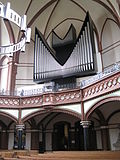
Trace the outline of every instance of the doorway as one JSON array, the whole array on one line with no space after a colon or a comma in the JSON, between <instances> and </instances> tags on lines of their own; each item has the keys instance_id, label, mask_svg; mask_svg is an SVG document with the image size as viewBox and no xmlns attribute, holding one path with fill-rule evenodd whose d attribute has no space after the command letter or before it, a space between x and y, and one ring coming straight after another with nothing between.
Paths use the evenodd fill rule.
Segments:
<instances>
[{"instance_id":1,"label":"doorway","mask_svg":"<svg viewBox=\"0 0 120 160\"><path fill-rule=\"evenodd\" d=\"M52 138L52 146L53 150L55 150L64 151L69 150L69 143L70 145L69 140L70 142L69 137L69 132L70 124L67 122L56 122L58 123L54 124L54 128Z\"/></svg>"}]
</instances>

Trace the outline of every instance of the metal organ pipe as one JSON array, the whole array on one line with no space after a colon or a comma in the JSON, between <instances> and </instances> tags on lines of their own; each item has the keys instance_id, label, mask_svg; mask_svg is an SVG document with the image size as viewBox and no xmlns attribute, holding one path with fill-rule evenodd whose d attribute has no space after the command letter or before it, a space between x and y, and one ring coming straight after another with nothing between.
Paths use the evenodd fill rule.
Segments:
<instances>
[{"instance_id":1,"label":"metal organ pipe","mask_svg":"<svg viewBox=\"0 0 120 160\"><path fill-rule=\"evenodd\" d=\"M89 46L88 40L87 27L85 27L85 35L86 45L87 57L88 66L88 70L90 70L90 59Z\"/></svg>"},{"instance_id":2,"label":"metal organ pipe","mask_svg":"<svg viewBox=\"0 0 120 160\"><path fill-rule=\"evenodd\" d=\"M80 41L80 47L79 45L80 49L80 68L82 72L83 70L83 56L82 51L82 47L81 38Z\"/></svg>"},{"instance_id":3,"label":"metal organ pipe","mask_svg":"<svg viewBox=\"0 0 120 160\"><path fill-rule=\"evenodd\" d=\"M37 79L41 81L47 79L53 79L61 76L72 75L78 75L82 74L84 75L95 70L94 67L94 55L93 50L94 52L94 39L92 39L93 29L91 26L92 25L90 19L88 18L86 23L83 25L82 29L71 54L67 61L66 62L63 66L58 63L54 56L55 52L49 47L43 38L43 36L38 32L35 37L35 41L34 60L34 64L35 62L34 69L34 79L37 80Z\"/></svg>"},{"instance_id":4,"label":"metal organ pipe","mask_svg":"<svg viewBox=\"0 0 120 160\"><path fill-rule=\"evenodd\" d=\"M93 62L92 49L92 45L90 35L90 28L89 23L87 23L88 35L89 45L89 49L90 53L89 51L90 55L90 59L91 65L91 69L93 69Z\"/></svg>"},{"instance_id":5,"label":"metal organ pipe","mask_svg":"<svg viewBox=\"0 0 120 160\"><path fill-rule=\"evenodd\" d=\"M40 60L39 62L40 56L40 39L38 39L38 48L37 52L38 50L38 55L39 59L37 60L38 66L38 71L39 73L40 67ZM38 78L40 78L40 75L38 74Z\"/></svg>"},{"instance_id":6,"label":"metal organ pipe","mask_svg":"<svg viewBox=\"0 0 120 160\"><path fill-rule=\"evenodd\" d=\"M37 74L36 67L37 69L36 64L36 59L37 55L36 57L37 52L36 54L37 48L36 50L37 46L37 39L38 35L36 35L35 38L35 42L34 55L34 79L37 79L36 74Z\"/></svg>"}]
</instances>

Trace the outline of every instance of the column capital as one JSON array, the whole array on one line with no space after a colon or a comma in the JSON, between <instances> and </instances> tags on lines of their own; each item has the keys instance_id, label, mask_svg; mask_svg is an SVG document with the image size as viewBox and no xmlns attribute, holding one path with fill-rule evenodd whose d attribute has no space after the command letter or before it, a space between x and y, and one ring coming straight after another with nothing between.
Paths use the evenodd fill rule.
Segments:
<instances>
[{"instance_id":1,"label":"column capital","mask_svg":"<svg viewBox=\"0 0 120 160\"><path fill-rule=\"evenodd\" d=\"M91 121L81 121L80 123L83 127L84 128L89 128L90 124L91 126Z\"/></svg>"},{"instance_id":2,"label":"column capital","mask_svg":"<svg viewBox=\"0 0 120 160\"><path fill-rule=\"evenodd\" d=\"M106 129L110 128L106 125L102 125L101 127L100 125L100 129Z\"/></svg>"},{"instance_id":3,"label":"column capital","mask_svg":"<svg viewBox=\"0 0 120 160\"><path fill-rule=\"evenodd\" d=\"M23 130L25 127L25 125L23 124L17 124L16 127L17 130Z\"/></svg>"}]
</instances>

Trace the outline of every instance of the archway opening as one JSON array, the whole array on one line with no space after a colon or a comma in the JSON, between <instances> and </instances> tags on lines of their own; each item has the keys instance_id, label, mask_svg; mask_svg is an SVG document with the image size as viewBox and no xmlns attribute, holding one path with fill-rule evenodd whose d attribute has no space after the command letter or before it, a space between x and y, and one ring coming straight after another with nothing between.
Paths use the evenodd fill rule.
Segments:
<instances>
[{"instance_id":1,"label":"archway opening","mask_svg":"<svg viewBox=\"0 0 120 160\"><path fill-rule=\"evenodd\" d=\"M58 150L62 151L69 150L70 146L70 135L69 131L70 127L70 123L66 122L61 122L63 121L59 122L58 122L54 124L53 133L52 142L52 146L53 150Z\"/></svg>"},{"instance_id":2,"label":"archway opening","mask_svg":"<svg viewBox=\"0 0 120 160\"><path fill-rule=\"evenodd\" d=\"M100 103L100 107L98 104L92 108L91 109L87 114L87 119L91 121L94 125L92 130L94 131L94 135L96 136L96 150L120 150L120 142L119 138L120 134L120 101L113 100L113 97L111 101L111 99L108 100L107 98L106 103L104 99L103 101L103 105L101 101ZM114 99L116 99L115 97Z\"/></svg>"},{"instance_id":3,"label":"archway opening","mask_svg":"<svg viewBox=\"0 0 120 160\"><path fill-rule=\"evenodd\" d=\"M49 112L38 114L38 111L36 114L30 115L31 116L27 118L25 122L26 134L26 144L25 149L30 149L34 150L39 149L39 152L50 151L59 151L78 150L83 150L83 143L81 140L81 144L77 145L76 145L78 140L77 137L82 137L83 135L82 130L80 129L76 137L76 133L77 131L76 122L79 122L79 126L80 124L80 117L79 119L78 115L74 116L73 115L68 113L63 113L67 110L63 110L59 112L59 110L55 111L55 109L53 112ZM80 146L78 145L82 145L82 147Z\"/></svg>"}]
</instances>

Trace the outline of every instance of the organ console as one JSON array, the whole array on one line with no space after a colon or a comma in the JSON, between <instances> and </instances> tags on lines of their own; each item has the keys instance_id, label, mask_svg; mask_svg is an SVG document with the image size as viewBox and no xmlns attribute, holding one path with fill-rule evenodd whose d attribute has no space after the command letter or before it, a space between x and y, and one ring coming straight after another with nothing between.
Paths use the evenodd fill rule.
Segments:
<instances>
[{"instance_id":1,"label":"organ console","mask_svg":"<svg viewBox=\"0 0 120 160\"><path fill-rule=\"evenodd\" d=\"M84 76L94 74L96 73L96 63L95 44L94 35L95 37L94 30L94 26L91 18L88 12L87 11L86 17L80 32L76 41L73 37L73 43L72 43L70 52L67 56L67 58L63 63L61 62L63 61L59 60L59 57L64 54L60 53L64 50L63 47L64 45L64 48L69 47L69 43L69 41L71 45L71 41L69 38L65 38L68 40L63 40L63 42L56 44L56 48L53 44L53 48L50 48L44 37L40 31L38 31L37 27L35 30L35 34L34 55L34 81L38 83L39 83L51 80L68 77L74 76L75 77ZM68 34L72 35L71 29ZM57 52L57 51L59 47L59 56ZM68 35L67 35L67 37L72 37ZM67 44L68 46L67 46L63 44Z\"/></svg>"}]
</instances>

